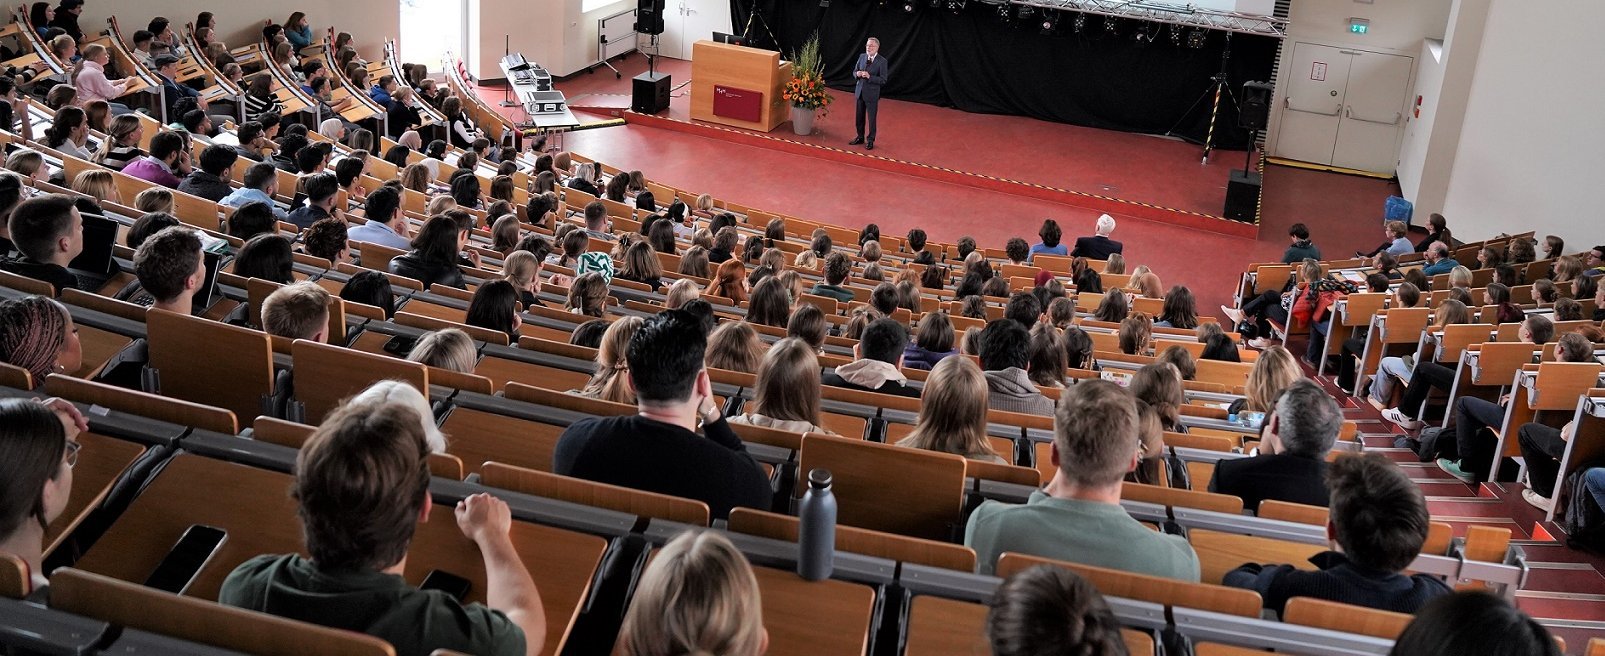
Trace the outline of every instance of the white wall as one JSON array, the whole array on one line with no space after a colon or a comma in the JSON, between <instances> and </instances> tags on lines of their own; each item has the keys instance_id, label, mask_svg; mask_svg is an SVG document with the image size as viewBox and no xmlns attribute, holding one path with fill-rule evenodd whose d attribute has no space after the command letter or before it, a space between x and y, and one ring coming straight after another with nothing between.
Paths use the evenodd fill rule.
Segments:
<instances>
[{"instance_id":1,"label":"white wall","mask_svg":"<svg viewBox=\"0 0 1605 656\"><path fill-rule=\"evenodd\" d=\"M89 0L78 22L86 34L98 34L106 29L106 19L115 14L125 38L131 41L136 30L144 29L151 18L161 16L170 19L175 30L182 30L202 11L213 11L221 40L233 47L259 42L264 19L282 24L293 10L300 9L307 12L315 37L320 40L330 27L353 34L359 54L370 60L382 56L384 39L396 37L399 31L399 2L395 0L340 0L322 3L221 3L214 0Z\"/></svg>"},{"instance_id":2,"label":"white wall","mask_svg":"<svg viewBox=\"0 0 1605 656\"><path fill-rule=\"evenodd\" d=\"M570 75L596 62L597 20L633 8L632 0L619 0L589 12L581 12L581 0L469 0L469 17L468 22L470 55L466 58L470 73L481 79L499 79L503 77L497 64L504 54L504 36L511 36L511 49L544 66L555 76Z\"/></svg>"},{"instance_id":3,"label":"white wall","mask_svg":"<svg viewBox=\"0 0 1605 656\"><path fill-rule=\"evenodd\" d=\"M1549 0L1537 11L1532 3L1513 0L1485 0L1491 3L1446 198L1442 211L1459 237L1475 239L1504 232L1535 230L1539 236L1556 233L1567 240L1569 250L1577 251L1605 241L1597 198L1601 172L1605 170L1605 124L1599 111L1605 107L1605 89L1595 82L1593 70L1605 57L1605 46L1597 31L1605 22L1605 4L1595 0Z\"/></svg>"},{"instance_id":4,"label":"white wall","mask_svg":"<svg viewBox=\"0 0 1605 656\"><path fill-rule=\"evenodd\" d=\"M1373 4L1358 3L1353 0L1294 0L1290 6L1288 36L1283 47L1277 82L1278 90L1283 89L1287 83L1294 41L1416 57L1424 39L1444 39L1452 0L1378 0ZM1351 34L1348 30L1351 16L1370 19L1370 31L1363 35ZM1266 143L1274 147L1278 140L1281 112L1273 110ZM1282 97L1280 91L1274 99L1275 107L1281 107Z\"/></svg>"},{"instance_id":5,"label":"white wall","mask_svg":"<svg viewBox=\"0 0 1605 656\"><path fill-rule=\"evenodd\" d=\"M1396 172L1403 197L1412 200L1419 196L1422 170L1425 164L1443 81L1445 67L1443 42L1436 39L1428 39L1423 42L1416 60L1416 84L1409 100L1405 118L1405 130L1401 146L1398 166ZM1422 99L1419 106L1414 105L1416 98Z\"/></svg>"}]
</instances>

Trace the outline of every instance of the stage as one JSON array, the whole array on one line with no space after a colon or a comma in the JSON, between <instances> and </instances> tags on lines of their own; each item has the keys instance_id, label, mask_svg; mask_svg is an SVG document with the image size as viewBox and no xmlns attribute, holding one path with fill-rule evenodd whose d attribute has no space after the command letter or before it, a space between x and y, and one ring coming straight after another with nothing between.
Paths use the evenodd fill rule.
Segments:
<instances>
[{"instance_id":1,"label":"stage","mask_svg":"<svg viewBox=\"0 0 1605 656\"><path fill-rule=\"evenodd\" d=\"M626 116L628 125L566 134L565 148L628 169L639 169L671 186L707 192L742 204L852 227L873 223L897 235L917 226L943 242L968 234L995 248L1013 234L1033 240L1043 218L1056 218L1068 237L1089 234L1101 210L1089 206L1086 197L1107 196L1120 204L1110 213L1121 223L1114 237L1124 242L1129 262L1148 264L1167 281L1185 282L1196 291L1203 308L1228 302L1237 276L1248 263L1279 260L1287 242L1286 229L1292 222L1308 223L1320 248L1337 254L1375 246L1383 201L1398 188L1386 181L1274 166L1267 168L1261 224L1254 226L1207 217L1221 209L1193 212L1161 203L1202 205L1222 196L1228 169L1242 166L1242 151L1221 153L1208 167L1199 166L1199 147L1160 138L1094 130L1024 118L967 114L957 110L889 100L882 103L881 133L875 152L845 145L852 136L851 97L843 93L821 125L824 135L795 137L787 124L767 135L687 122L690 63L660 58L658 70L671 73L676 90L665 119L647 120L628 112L630 77L647 69L644 56L633 55L615 64L625 76L617 80L606 67L556 82L582 120ZM1099 180L1074 203L1062 202L1040 188L1068 189L1066 180ZM483 86L477 92L492 104L502 98L501 86ZM1081 148L1039 149L1037 143L1068 143L1078 138ZM524 118L519 108L498 108L515 120ZM1165 211L1162 215L1139 214L1148 204ZM989 186L988 177L1009 183L1006 187Z\"/></svg>"}]
</instances>

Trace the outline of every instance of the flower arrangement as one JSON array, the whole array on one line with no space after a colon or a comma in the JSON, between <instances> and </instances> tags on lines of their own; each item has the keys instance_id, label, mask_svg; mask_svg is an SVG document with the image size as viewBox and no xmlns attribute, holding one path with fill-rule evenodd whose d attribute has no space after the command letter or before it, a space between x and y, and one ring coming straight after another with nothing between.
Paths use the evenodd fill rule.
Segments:
<instances>
[{"instance_id":1,"label":"flower arrangement","mask_svg":"<svg viewBox=\"0 0 1605 656\"><path fill-rule=\"evenodd\" d=\"M781 97L795 107L802 109L828 111L828 106L832 101L832 97L828 92L823 73L824 64L820 52L820 39L817 31L792 57L792 79L786 84Z\"/></svg>"}]
</instances>

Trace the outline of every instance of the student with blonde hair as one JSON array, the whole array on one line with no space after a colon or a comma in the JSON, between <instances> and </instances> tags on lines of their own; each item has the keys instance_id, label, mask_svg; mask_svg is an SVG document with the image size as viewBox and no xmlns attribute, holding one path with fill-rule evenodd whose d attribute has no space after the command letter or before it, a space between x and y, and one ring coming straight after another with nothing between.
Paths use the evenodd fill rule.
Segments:
<instances>
[{"instance_id":1,"label":"student with blonde hair","mask_svg":"<svg viewBox=\"0 0 1605 656\"><path fill-rule=\"evenodd\" d=\"M1247 411L1266 413L1270 412L1277 395L1284 389L1303 378L1299 365L1288 350L1280 346L1273 346L1263 351L1249 374L1245 389L1246 406Z\"/></svg>"},{"instance_id":2,"label":"student with blonde hair","mask_svg":"<svg viewBox=\"0 0 1605 656\"><path fill-rule=\"evenodd\" d=\"M516 250L507 256L503 263L503 279L508 281L519 291L520 302L527 306L544 306L537 296L541 289L540 274L544 265L531 252L524 250Z\"/></svg>"},{"instance_id":3,"label":"student with blonde hair","mask_svg":"<svg viewBox=\"0 0 1605 656\"><path fill-rule=\"evenodd\" d=\"M682 307L688 302L700 298L701 291L694 281L687 279L680 279L671 284L666 292L665 303L665 309L678 309Z\"/></svg>"},{"instance_id":4,"label":"student with blonde hair","mask_svg":"<svg viewBox=\"0 0 1605 656\"><path fill-rule=\"evenodd\" d=\"M792 432L835 434L820 425L820 413L821 369L812 346L798 338L787 338L774 343L763 357L756 376L756 393L751 411L728 419L732 423L743 423Z\"/></svg>"},{"instance_id":5,"label":"student with blonde hair","mask_svg":"<svg viewBox=\"0 0 1605 656\"><path fill-rule=\"evenodd\" d=\"M895 444L902 446L961 455L972 459L1001 464L1009 463L992 449L987 439L988 384L980 368L967 357L949 357L938 362L925 383L921 396L921 409L914 431Z\"/></svg>"},{"instance_id":6,"label":"student with blonde hair","mask_svg":"<svg viewBox=\"0 0 1605 656\"><path fill-rule=\"evenodd\" d=\"M135 198L135 209L144 213L161 213L174 214L174 197L171 191L164 188L152 187L139 192Z\"/></svg>"},{"instance_id":7,"label":"student with blonde hair","mask_svg":"<svg viewBox=\"0 0 1605 656\"><path fill-rule=\"evenodd\" d=\"M757 333L750 324L742 321L727 321L711 332L708 337L705 363L707 367L747 373L757 373L764 356L763 345Z\"/></svg>"},{"instance_id":8,"label":"student with blonde hair","mask_svg":"<svg viewBox=\"0 0 1605 656\"><path fill-rule=\"evenodd\" d=\"M449 328L428 333L420 337L406 357L408 361L417 362L433 367L463 373L473 373L478 358L474 343L467 333L458 328Z\"/></svg>"},{"instance_id":9,"label":"student with blonde hair","mask_svg":"<svg viewBox=\"0 0 1605 656\"><path fill-rule=\"evenodd\" d=\"M628 364L625 358L630 339L644 322L640 317L631 316L616 320L604 331L597 355L597 369L584 388L568 392L583 397L634 405L636 396L629 385Z\"/></svg>"},{"instance_id":10,"label":"student with blonde hair","mask_svg":"<svg viewBox=\"0 0 1605 656\"><path fill-rule=\"evenodd\" d=\"M616 652L620 656L679 656L716 654L720 656L759 656L767 650L769 636L763 625L763 613L757 580L744 555L721 532L704 530L681 533L661 548L643 573L620 630Z\"/></svg>"}]
</instances>

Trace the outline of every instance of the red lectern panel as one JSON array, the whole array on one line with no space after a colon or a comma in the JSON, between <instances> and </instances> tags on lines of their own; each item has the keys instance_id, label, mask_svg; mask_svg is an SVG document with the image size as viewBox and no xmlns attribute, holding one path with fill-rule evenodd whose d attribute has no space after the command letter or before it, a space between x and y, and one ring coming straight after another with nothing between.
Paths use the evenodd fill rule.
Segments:
<instances>
[{"instance_id":1,"label":"red lectern panel","mask_svg":"<svg viewBox=\"0 0 1605 656\"><path fill-rule=\"evenodd\" d=\"M719 85L715 85L713 96L713 113L717 116L727 117L739 120L756 122L760 120L765 95L759 91Z\"/></svg>"}]
</instances>

